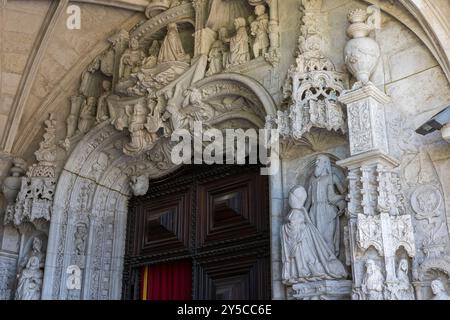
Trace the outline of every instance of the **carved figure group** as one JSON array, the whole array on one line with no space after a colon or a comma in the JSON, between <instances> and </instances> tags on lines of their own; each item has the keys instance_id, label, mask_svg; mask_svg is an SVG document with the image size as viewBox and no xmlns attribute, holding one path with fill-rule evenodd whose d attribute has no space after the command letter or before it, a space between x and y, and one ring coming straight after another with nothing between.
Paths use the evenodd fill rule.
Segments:
<instances>
[{"instance_id":1,"label":"carved figure group","mask_svg":"<svg viewBox=\"0 0 450 320\"><path fill-rule=\"evenodd\" d=\"M311 220L305 206L307 198L307 193L303 186L293 188L289 195L289 203L291 210L287 217L287 221L283 226L281 232L282 256L283 267L282 276L284 284L292 284L311 281L337 279L346 279L347 273L342 263L339 261L323 238L321 234Z\"/></svg>"},{"instance_id":2,"label":"carved figure group","mask_svg":"<svg viewBox=\"0 0 450 320\"><path fill-rule=\"evenodd\" d=\"M207 75L212 75L221 72L226 69L245 64L253 58L266 57L272 42L276 45L279 42L277 36L278 30L275 26L276 22L271 22L267 13L267 7L264 5L255 5L255 16L249 15L247 20L244 15L233 18L232 23L234 30L234 36L228 37L229 28L223 26L217 29L218 35L209 52L209 67Z\"/></svg>"}]
</instances>

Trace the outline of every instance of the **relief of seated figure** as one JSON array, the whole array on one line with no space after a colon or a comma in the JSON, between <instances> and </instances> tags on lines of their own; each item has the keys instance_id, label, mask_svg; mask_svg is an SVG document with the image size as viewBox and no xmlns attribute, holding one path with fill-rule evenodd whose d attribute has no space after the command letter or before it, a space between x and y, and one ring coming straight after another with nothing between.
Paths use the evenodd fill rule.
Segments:
<instances>
[{"instance_id":1,"label":"relief of seated figure","mask_svg":"<svg viewBox=\"0 0 450 320\"><path fill-rule=\"evenodd\" d=\"M142 65L136 73L131 75L132 84L128 84L126 90L129 95L145 95L154 92L163 88L175 80L190 67L190 55L185 53L176 23L170 23L167 27L168 31L160 47L158 41L154 41L149 51L149 57L143 59Z\"/></svg>"}]
</instances>

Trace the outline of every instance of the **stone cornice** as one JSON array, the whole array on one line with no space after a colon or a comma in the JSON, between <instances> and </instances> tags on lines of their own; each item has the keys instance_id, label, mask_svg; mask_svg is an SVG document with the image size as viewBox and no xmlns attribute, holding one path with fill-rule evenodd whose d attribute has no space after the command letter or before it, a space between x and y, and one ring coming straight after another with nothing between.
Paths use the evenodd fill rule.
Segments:
<instances>
[{"instance_id":1,"label":"stone cornice","mask_svg":"<svg viewBox=\"0 0 450 320\"><path fill-rule=\"evenodd\" d=\"M375 150L352 157L341 161L337 162L337 165L351 169L359 167L366 165L381 164L385 165L388 167L395 168L400 165L399 161L395 159L387 154L381 151Z\"/></svg>"},{"instance_id":2,"label":"stone cornice","mask_svg":"<svg viewBox=\"0 0 450 320\"><path fill-rule=\"evenodd\" d=\"M344 92L344 94L340 97L339 101L342 103L347 105L361 100L369 97L374 99L381 104L388 104L392 99L374 85L370 83L370 84L358 89Z\"/></svg>"}]
</instances>

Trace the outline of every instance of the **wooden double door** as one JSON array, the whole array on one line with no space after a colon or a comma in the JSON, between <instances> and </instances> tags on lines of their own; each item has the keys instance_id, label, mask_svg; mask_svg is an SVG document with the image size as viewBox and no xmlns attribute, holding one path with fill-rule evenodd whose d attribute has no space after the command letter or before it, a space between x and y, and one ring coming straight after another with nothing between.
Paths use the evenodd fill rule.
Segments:
<instances>
[{"instance_id":1,"label":"wooden double door","mask_svg":"<svg viewBox=\"0 0 450 320\"><path fill-rule=\"evenodd\" d=\"M124 299L163 300L206 300L250 300L270 299L270 255L268 178L260 175L260 167L246 166L192 166L183 169L161 181L152 181L147 196L134 198L130 202L129 210L124 278Z\"/></svg>"}]
</instances>

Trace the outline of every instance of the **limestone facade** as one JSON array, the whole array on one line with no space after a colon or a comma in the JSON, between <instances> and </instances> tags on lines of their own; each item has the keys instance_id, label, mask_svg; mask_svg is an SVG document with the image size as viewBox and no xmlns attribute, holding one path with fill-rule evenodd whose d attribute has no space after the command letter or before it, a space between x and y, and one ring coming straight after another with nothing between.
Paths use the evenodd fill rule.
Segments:
<instances>
[{"instance_id":1,"label":"limestone facade","mask_svg":"<svg viewBox=\"0 0 450 320\"><path fill-rule=\"evenodd\" d=\"M129 198L147 193L149 179L165 177L180 167L171 162L171 133L181 129L193 133L195 121L201 121L209 128L272 129L280 134L280 171L270 177L272 299L430 300L448 298L450 290L450 154L447 125L442 131L423 137L414 130L450 104L450 4L445 0L362 1L358 0L203 0L27 1L4 0L0 2L0 299L121 299ZM69 5L80 9L81 30L68 28Z\"/></svg>"}]
</instances>

